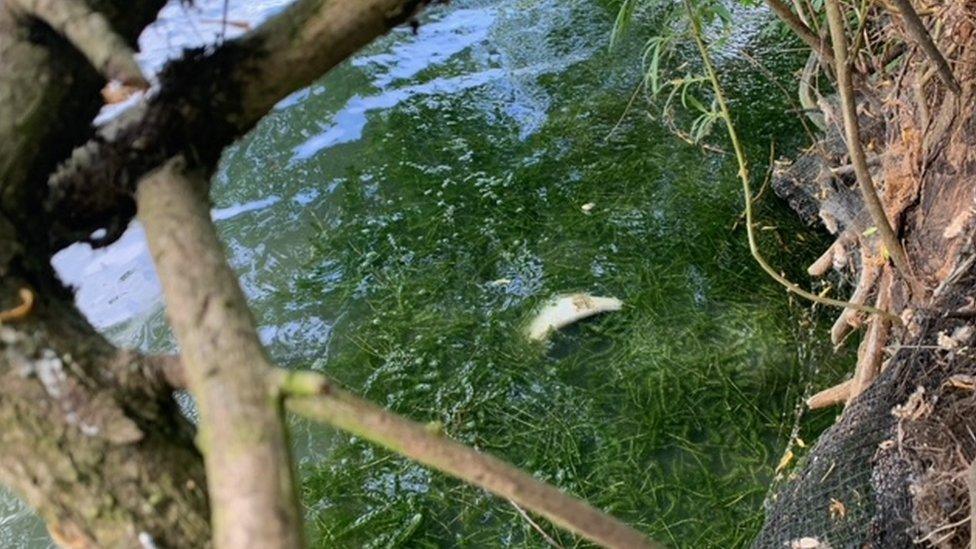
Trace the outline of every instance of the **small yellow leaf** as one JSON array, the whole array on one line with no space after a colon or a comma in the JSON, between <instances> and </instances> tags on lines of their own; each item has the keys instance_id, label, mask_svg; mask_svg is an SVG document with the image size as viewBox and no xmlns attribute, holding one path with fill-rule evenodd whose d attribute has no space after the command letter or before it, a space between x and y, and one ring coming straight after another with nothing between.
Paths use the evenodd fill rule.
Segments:
<instances>
[{"instance_id":1,"label":"small yellow leaf","mask_svg":"<svg viewBox=\"0 0 976 549\"><path fill-rule=\"evenodd\" d=\"M842 519L846 517L846 506L840 501L834 498L831 498L829 508L829 514L832 519Z\"/></svg>"},{"instance_id":2,"label":"small yellow leaf","mask_svg":"<svg viewBox=\"0 0 976 549\"><path fill-rule=\"evenodd\" d=\"M794 454L791 450L787 450L785 454L783 455L776 468L774 473L778 474L790 466L794 459Z\"/></svg>"}]
</instances>

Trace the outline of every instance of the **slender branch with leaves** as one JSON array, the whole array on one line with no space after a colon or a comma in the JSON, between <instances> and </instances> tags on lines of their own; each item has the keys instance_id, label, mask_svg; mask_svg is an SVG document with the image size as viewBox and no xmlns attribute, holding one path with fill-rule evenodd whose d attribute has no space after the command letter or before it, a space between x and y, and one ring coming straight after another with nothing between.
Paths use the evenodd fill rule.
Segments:
<instances>
[{"instance_id":1,"label":"slender branch with leaves","mask_svg":"<svg viewBox=\"0 0 976 549\"><path fill-rule=\"evenodd\" d=\"M868 313L881 315L900 322L897 316L873 307L821 296L805 290L775 270L766 260L759 249L755 235L752 206L752 196L747 158L731 117L726 98L718 77L707 46L704 41L699 16L689 0L682 0L690 23L692 33L711 85L731 142L739 168L738 174L742 183L745 204L747 237L751 254L764 272L791 292L813 302L829 306L853 309Z\"/></svg>"}]
</instances>

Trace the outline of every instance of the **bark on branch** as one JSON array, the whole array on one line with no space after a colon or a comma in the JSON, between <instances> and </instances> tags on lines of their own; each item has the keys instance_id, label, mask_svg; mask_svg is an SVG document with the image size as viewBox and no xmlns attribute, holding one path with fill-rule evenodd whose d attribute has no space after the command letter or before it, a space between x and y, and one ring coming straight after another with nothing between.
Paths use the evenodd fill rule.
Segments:
<instances>
[{"instance_id":1,"label":"bark on branch","mask_svg":"<svg viewBox=\"0 0 976 549\"><path fill-rule=\"evenodd\" d=\"M52 27L17 11L11 2L0 2L0 309L7 313L0 329L0 481L36 511L56 539L65 547L207 547L210 534L203 462L192 441L193 428L179 413L170 391L159 391L142 374L143 366L135 355L123 356L93 329L73 305L72 295L55 279L46 248L47 220L40 212L49 173L73 148L91 136L90 122L100 108L103 79L79 51ZM100 0L92 3L130 45L153 18L165 0ZM29 304L23 289L30 288L32 297Z\"/></svg>"},{"instance_id":2,"label":"bark on branch","mask_svg":"<svg viewBox=\"0 0 976 549\"><path fill-rule=\"evenodd\" d=\"M780 0L765 0L770 9L806 44L815 52L819 54L824 64L828 64L833 63L834 55L827 46L787 5Z\"/></svg>"},{"instance_id":3,"label":"bark on branch","mask_svg":"<svg viewBox=\"0 0 976 549\"><path fill-rule=\"evenodd\" d=\"M148 101L140 115L111 129L107 136L76 150L71 159L50 179L51 193L46 208L56 222L51 235L55 249L88 238L95 230L106 229L109 235L93 244L102 245L115 240L134 213L133 193L138 179L172 157L181 155L206 172L212 168L224 148L247 131L283 97L306 86L370 41L411 17L431 0L301 0L257 29L210 52L201 49L188 51L183 58L168 65L160 76L161 90Z\"/></svg>"},{"instance_id":4,"label":"bark on branch","mask_svg":"<svg viewBox=\"0 0 976 549\"><path fill-rule=\"evenodd\" d=\"M269 376L272 371L236 276L226 261L207 206L205 178L185 175L181 161L172 161L144 179L138 187L139 214L163 288L169 320L182 349L187 384L196 401L200 415L200 444L204 457L211 502L215 546L219 548L301 548L302 528L286 434Z\"/></svg>"},{"instance_id":5,"label":"bark on branch","mask_svg":"<svg viewBox=\"0 0 976 549\"><path fill-rule=\"evenodd\" d=\"M150 87L134 57L134 52L120 35L115 32L106 17L79 0L10 0L11 5L21 10L26 14L37 18L45 22L71 42L107 80L118 80L128 85L144 89Z\"/></svg>"}]
</instances>

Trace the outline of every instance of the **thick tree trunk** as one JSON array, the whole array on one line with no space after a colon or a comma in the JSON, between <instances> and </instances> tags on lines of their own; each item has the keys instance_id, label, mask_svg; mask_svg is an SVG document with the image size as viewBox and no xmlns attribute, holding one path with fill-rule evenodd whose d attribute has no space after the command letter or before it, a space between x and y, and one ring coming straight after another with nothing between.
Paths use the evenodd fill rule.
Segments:
<instances>
[{"instance_id":1,"label":"thick tree trunk","mask_svg":"<svg viewBox=\"0 0 976 549\"><path fill-rule=\"evenodd\" d=\"M69 547L201 546L210 540L203 460L192 444L193 429L180 415L169 390L146 373L137 354L119 352L93 330L72 304L72 295L57 281L49 265L45 217L40 214L48 175L73 147L91 137L90 122L100 106L101 78L70 45L43 23L26 20L0 3L0 311L19 304L24 287L37 297L26 315L20 314L0 326L0 481L15 491L44 518L56 540ZM125 39L132 42L164 2L95 2Z\"/></svg>"},{"instance_id":2,"label":"thick tree trunk","mask_svg":"<svg viewBox=\"0 0 976 549\"><path fill-rule=\"evenodd\" d=\"M56 541L71 547L135 547L152 540L159 547L187 547L205 545L210 538L205 478L201 457L192 444L193 428L179 414L175 402L159 383L148 376L138 354L118 352L90 328L86 321L59 297L60 288L8 273L0 283L3 306L23 287L32 287L39 295L28 317L0 327L0 481L14 490L43 517Z\"/></svg>"}]
</instances>

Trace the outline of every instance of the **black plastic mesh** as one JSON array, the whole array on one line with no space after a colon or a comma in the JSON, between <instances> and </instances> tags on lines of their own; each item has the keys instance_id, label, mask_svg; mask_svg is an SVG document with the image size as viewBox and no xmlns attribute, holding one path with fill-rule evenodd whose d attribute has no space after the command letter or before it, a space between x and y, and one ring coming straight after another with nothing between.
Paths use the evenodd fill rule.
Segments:
<instances>
[{"instance_id":1,"label":"black plastic mesh","mask_svg":"<svg viewBox=\"0 0 976 549\"><path fill-rule=\"evenodd\" d=\"M966 483L955 470L939 477L938 467L965 467L976 452L976 434L976 417L968 412L976 407L976 392L951 386L950 378L976 374L976 364L966 348L949 351L939 348L938 333L951 333L973 319L953 318L941 312L928 314L918 341L899 349L889 366L869 388L847 408L836 424L823 433L795 474L773 490L766 502L766 521L755 543L756 547L799 547L802 538L820 541L822 547L892 548L916 546L922 538L925 546L935 539L940 547L954 547L968 542L969 528L965 523L955 528L938 528L942 516L945 522L968 515L968 498L960 498L959 482ZM929 491L925 504L937 511L926 517L929 522L919 520L919 488L936 478L949 478L954 486ZM926 390L913 398L928 407L916 418L895 417L893 409L910 401L920 386ZM948 295L956 296L953 303L943 303L942 311L956 310L975 287L970 276ZM960 413L962 403L970 407Z\"/></svg>"}]
</instances>

